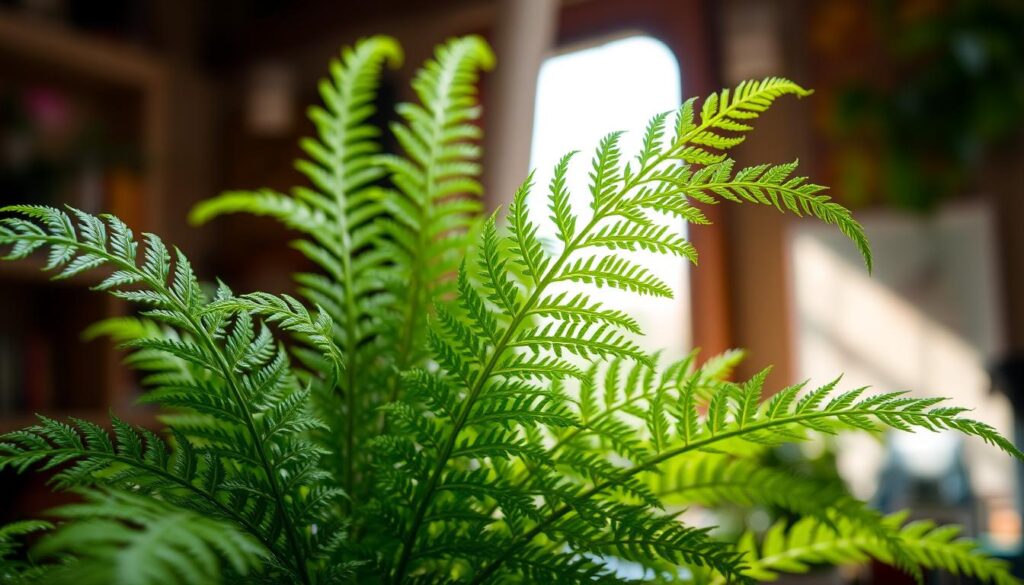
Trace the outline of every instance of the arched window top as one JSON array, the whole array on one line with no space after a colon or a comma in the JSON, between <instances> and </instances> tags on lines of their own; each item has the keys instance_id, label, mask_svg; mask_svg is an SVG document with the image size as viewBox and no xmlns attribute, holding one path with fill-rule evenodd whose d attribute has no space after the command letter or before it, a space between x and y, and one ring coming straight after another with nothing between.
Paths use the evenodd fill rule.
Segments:
<instances>
[{"instance_id":1,"label":"arched window top","mask_svg":"<svg viewBox=\"0 0 1024 585\"><path fill-rule=\"evenodd\" d=\"M651 115L676 108L681 100L680 64L670 48L658 39L645 35L632 35L612 39L580 48L572 48L549 58L543 64L539 75L531 158L531 168L549 166L568 150L589 150L610 130L635 130L624 138L624 149L640 142L639 134Z\"/></svg>"}]
</instances>

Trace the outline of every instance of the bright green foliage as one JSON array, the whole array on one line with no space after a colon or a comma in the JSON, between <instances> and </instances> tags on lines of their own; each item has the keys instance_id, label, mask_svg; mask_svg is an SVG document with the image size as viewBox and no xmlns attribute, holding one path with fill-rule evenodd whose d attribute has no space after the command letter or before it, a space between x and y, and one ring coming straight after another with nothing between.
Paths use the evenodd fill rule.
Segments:
<instances>
[{"instance_id":1,"label":"bright green foliage","mask_svg":"<svg viewBox=\"0 0 1024 585\"><path fill-rule=\"evenodd\" d=\"M49 247L48 266L66 277L107 264L114 271L95 288L142 305L142 316L169 328L173 335L151 327L153 334L139 336L128 343L149 358L160 355L168 364L145 381L152 390L149 400L202 415L173 429L176 442L173 456L159 438L114 420L115 441L96 426L80 421L79 428L43 418L40 425L4 436L0 466L23 468L37 461L52 466L75 461L75 465L58 475L58 485L96 484L145 489L154 496L186 502L197 511L213 513L247 528L271 553L273 566L301 580L308 573L307 558L329 554L331 532L341 525L330 517L330 506L340 495L339 489L322 485L328 475L318 463L323 452L305 437L322 424L309 412L309 393L290 370L288 357L267 326L255 323L249 312L232 313L216 306L233 295L222 285L213 301L205 296L186 259L177 249L173 257L159 237L144 233L142 249L129 228L115 217L95 217L73 209L71 215L48 207L9 206L0 235L1 240L13 243L12 257L23 257L40 248ZM291 327L302 335L325 337L324 320L305 313L307 320L298 319ZM316 539L296 526L297 521L323 523ZM125 471L106 473L114 463Z\"/></svg>"},{"instance_id":2,"label":"bright green foliage","mask_svg":"<svg viewBox=\"0 0 1024 585\"><path fill-rule=\"evenodd\" d=\"M802 516L817 516L827 523L830 514L839 513L847 517L860 515L866 511L862 503L847 495L841 485L830 485L788 470L764 465L747 457L733 457L720 453L705 452L680 459L649 480L649 485L665 506L698 504L704 507L712 507L731 503L742 506L777 507Z\"/></svg>"},{"instance_id":3,"label":"bright green foliage","mask_svg":"<svg viewBox=\"0 0 1024 585\"><path fill-rule=\"evenodd\" d=\"M414 77L416 104L402 104L391 130L403 154L383 154L371 119L384 66L398 66L402 53L392 38L372 37L343 52L320 87L323 105L309 111L318 135L301 143L309 159L297 163L312 185L289 192L232 192L203 203L192 214L197 223L236 211L272 217L301 234L294 244L318 269L297 276L297 296L233 292L222 282L211 295L200 286L185 257L148 233L139 241L117 218L31 206L6 207L0 220L0 240L17 259L45 249L58 278L106 266L108 275L97 288L141 306L140 316L105 322L90 332L112 336L129 350L127 364L144 373L145 401L165 407L166 433L138 429L112 417L112 432L88 421L48 419L0 438L0 468L56 470L55 488L85 490L87 503L58 510L56 529L22 559L13 537L49 524L16 524L0 532L0 568L11 578L133 583L266 581L279 583L622 582L615 568L627 561L643 567L648 582L684 582L698 579L743 582L826 562L860 562L870 555L914 573L936 567L1002 584L1015 582L1001 566L949 532L882 517L835 485L825 485L762 462L766 448L823 434L951 429L986 440L1018 458L1021 453L991 428L934 399L797 386L772 394L764 388L767 370L742 384L729 380L741 351L699 360L696 352L671 363L639 345L640 325L631 315L601 303L603 286L656 297L672 295L662 278L636 262L634 251L668 254L697 261L697 251L665 218L706 225L703 205L748 202L836 224L871 262L861 227L823 188L794 175L796 163L736 169L728 154L775 99L810 93L784 78L748 83L651 118L639 154L627 160L613 131L599 143L590 163L589 206L576 206L567 179L575 154L560 159L546 191L550 225L538 225L527 207L533 176L514 194L508 213L481 217L477 77L494 63L488 46L476 36L449 40ZM760 548L747 536L736 547L680 513L688 507L779 507L800 520L774 529Z\"/></svg>"},{"instance_id":4,"label":"bright green foliage","mask_svg":"<svg viewBox=\"0 0 1024 585\"><path fill-rule=\"evenodd\" d=\"M789 526L784 522L777 523L766 532L760 545L752 533L745 533L738 543L747 563L746 574L760 581L775 581L780 573L805 573L815 565L827 564L834 565L862 563L872 558L891 563L891 552L872 532L846 521L827 526L811 518L804 518ZM974 578L999 585L1008 585L1019 582L1008 574L1006 561L992 558L978 549L977 545L968 539L958 538L961 528L953 525L937 526L932 521L916 521L905 524L907 513L897 513L886 517L880 522L896 536L902 549L923 568L941 570ZM723 577L717 577L712 583L726 583Z\"/></svg>"},{"instance_id":5,"label":"bright green foliage","mask_svg":"<svg viewBox=\"0 0 1024 585\"><path fill-rule=\"evenodd\" d=\"M313 186L296 188L288 195L267 190L227 193L196 206L190 219L200 224L222 214L242 212L270 216L306 236L292 244L319 268L321 272L297 274L298 292L309 302L322 308L330 318L341 356L342 371L336 376L314 376L311 381L320 412L331 429L317 437L324 446L340 456L332 459L346 491L353 496L363 478L358 477L358 469L365 467L364 450L357 447L379 430L371 409L386 399L380 391L382 376L393 364L373 363L378 355L393 355L381 348L395 343L396 332L408 326L397 315L396 302L382 293L394 287L400 275L391 264L397 256L394 242L386 239L389 198L377 184L386 175L379 144L380 130L367 123L375 111L375 102L383 66L400 66L403 56L400 46L390 37L378 36L363 40L330 63L330 76L319 83L323 107L310 107L309 114L318 135L300 143L309 158L295 164ZM323 350L296 354L313 372L323 371ZM278 319L287 320L295 303L287 301ZM260 313L274 321L274 308L268 306Z\"/></svg>"},{"instance_id":6,"label":"bright green foliage","mask_svg":"<svg viewBox=\"0 0 1024 585\"><path fill-rule=\"evenodd\" d=\"M452 40L438 47L435 58L427 62L411 83L420 103L402 103L396 109L402 120L390 126L404 153L404 157L387 156L382 160L397 191L385 202L395 221L388 234L400 247L404 260L421 282L409 281L406 312L410 321L431 302L431 291L450 291L452 286L449 276L456 269L470 242L467 231L480 213L481 206L476 196L483 192L478 181L481 131L476 122L480 116L480 107L476 101L476 82L479 71L492 69L494 58L488 45L479 37L470 36Z\"/></svg>"},{"instance_id":7,"label":"bright green foliage","mask_svg":"<svg viewBox=\"0 0 1024 585\"><path fill-rule=\"evenodd\" d=\"M272 217L307 236L293 245L323 271L296 275L300 294L331 316L345 368L338 379L314 378L315 396L332 431L321 438L325 446L338 453L345 491L362 501L371 483L358 474L366 467L364 443L383 429L375 408L396 398L399 372L423 359L424 314L449 286L446 276L455 272L458 258L468 246L468 229L480 211L478 173L479 108L474 99L477 70L494 64L490 49L477 37L458 38L438 48L435 58L422 69L412 84L422 104L401 104L397 110L405 122L391 127L407 156L382 155L377 141L381 132L367 122L373 112L383 64L400 65L403 53L393 38L378 36L363 40L330 65L331 77L322 81L319 90L325 106L309 110L319 136L301 142L310 159L296 163L314 188L298 187L289 195L266 191L227 193L198 205L191 215L194 222L203 223L218 215L241 212ZM319 353L298 352L299 359L314 372L322 370L322 347ZM395 189L385 189L378 183L388 174ZM272 308L261 313L272 319Z\"/></svg>"}]
</instances>

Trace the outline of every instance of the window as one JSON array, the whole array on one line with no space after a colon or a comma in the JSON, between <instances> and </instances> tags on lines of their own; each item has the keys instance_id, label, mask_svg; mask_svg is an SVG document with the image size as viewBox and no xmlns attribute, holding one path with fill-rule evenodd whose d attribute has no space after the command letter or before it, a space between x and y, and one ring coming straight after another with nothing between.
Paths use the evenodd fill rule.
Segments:
<instances>
[{"instance_id":1,"label":"window","mask_svg":"<svg viewBox=\"0 0 1024 585\"><path fill-rule=\"evenodd\" d=\"M643 128L652 115L677 108L681 100L680 69L676 57L665 44L649 36L629 36L562 53L545 60L539 75L530 167L536 169L534 198L545 199L553 168L563 154L578 149L568 181L575 198L572 203L579 214L589 210L588 175L592 153L602 137L610 131L627 130L621 141L624 160L636 153L640 146ZM639 262L663 278L673 290L673 299L653 299L615 291L602 292L604 303L636 316L647 335L648 347L664 349L668 358L683 355L690 343L689 303L687 281L688 268L684 260L651 254L636 254ZM546 200L532 202L535 220L551 231ZM542 234L553 238L553 231Z\"/></svg>"}]
</instances>

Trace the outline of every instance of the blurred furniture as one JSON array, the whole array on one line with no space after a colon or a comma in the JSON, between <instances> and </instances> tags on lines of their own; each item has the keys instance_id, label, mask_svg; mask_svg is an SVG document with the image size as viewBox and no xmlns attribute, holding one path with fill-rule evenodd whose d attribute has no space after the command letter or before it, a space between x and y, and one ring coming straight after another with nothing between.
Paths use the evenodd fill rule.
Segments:
<instances>
[{"instance_id":1,"label":"blurred furniture","mask_svg":"<svg viewBox=\"0 0 1024 585\"><path fill-rule=\"evenodd\" d=\"M7 93L36 92L44 110L49 99L53 118L68 114L58 111L79 104L84 126L107 128L138 162L134 165L100 160L79 162L65 174L71 175L46 200L34 199L32 182L18 185L26 191L2 194L5 203L22 202L69 205L93 212L108 211L123 217L135 230L160 232L166 188L167 117L168 77L164 63L138 49L74 32L60 25L4 11L0 15L0 62L5 73L2 86ZM86 290L103 278L102 272L83 275L67 281L53 282L42 272L43 258L35 256L28 260L0 265L0 430L7 431L31 423L35 412L55 416L74 416L103 423L111 407L133 422L150 423L153 417L132 405L136 392L134 379L117 366L118 354L106 339L82 343L81 332L100 319L128 314L125 303ZM26 139L14 136L15 128L4 128L7 150L18 148L10 142Z\"/></svg>"},{"instance_id":2,"label":"blurred furniture","mask_svg":"<svg viewBox=\"0 0 1024 585\"><path fill-rule=\"evenodd\" d=\"M0 129L0 204L25 203L74 206L92 213L110 212L124 219L136 232L157 232L179 247L203 269L213 234L186 233L186 212L198 199L215 194L216 154L216 86L195 67L185 42L189 28L157 11L145 16L158 24L165 47L137 44L154 31L112 31L102 27L78 28L22 10L0 8ZM34 413L61 418L74 416L109 427L111 410L126 422L158 429L154 411L134 403L139 391L138 378L119 363L123 354L106 338L83 340L83 331L100 320L131 314L127 303L87 289L104 278L102 269L67 280L53 281L41 269L46 259L39 254L23 261L0 263L0 434L34 423ZM66 499L44 487L45 476L4 473L0 478L0 496L6 503L1 521L36 513Z\"/></svg>"}]
</instances>

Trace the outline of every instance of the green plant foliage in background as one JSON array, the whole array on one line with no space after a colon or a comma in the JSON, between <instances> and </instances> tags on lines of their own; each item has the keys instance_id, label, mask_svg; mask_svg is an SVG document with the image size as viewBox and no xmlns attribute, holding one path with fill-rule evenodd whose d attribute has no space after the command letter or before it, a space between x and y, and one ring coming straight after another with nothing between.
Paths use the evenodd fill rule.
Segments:
<instances>
[{"instance_id":1,"label":"green plant foliage in background","mask_svg":"<svg viewBox=\"0 0 1024 585\"><path fill-rule=\"evenodd\" d=\"M859 203L879 200L899 208L921 213L932 212L948 198L964 195L989 157L997 153L1001 144L1019 138L1024 119L1024 4L1011 0L947 0L923 3L887 2L862 3L854 9L866 11L867 31L861 26L847 32L861 38L876 38L882 52L870 74L844 83L836 96L832 123L839 153L842 187L846 196ZM860 62L873 57L860 55L854 58Z\"/></svg>"},{"instance_id":2,"label":"green plant foliage in background","mask_svg":"<svg viewBox=\"0 0 1024 585\"><path fill-rule=\"evenodd\" d=\"M537 187L527 178L505 214L481 215L477 78L494 61L480 37L455 38L442 45L412 81L418 103L400 105L391 130L402 152L382 154L379 129L368 125L383 68L400 64L403 55L393 39L373 36L344 51L320 86L323 105L309 110L318 135L302 144L308 158L297 163L311 184L288 192L229 192L196 207L195 222L238 212L275 217L298 234L294 244L318 269L296 276L296 296L233 292L223 283L204 293L185 256L150 233L137 237L117 218L36 206L7 207L0 222L0 239L15 260L43 250L58 279L106 266L109 274L96 288L140 305L139 317L106 322L93 330L125 344L128 364L144 373L145 400L165 407L167 432L159 434L111 419L112 432L87 421L46 419L0 439L0 468L55 470L54 487L79 491L86 501L54 511L51 523L19 523L0 530L3 577L10 582L149 583L264 582L272 583L625 582L628 563L653 582L745 582L808 569L813 564L882 560L914 574L933 567L1001 583L1014 583L1005 566L948 530L881 516L835 485L799 477L761 457L768 447L844 431L957 431L982 438L1018 458L1022 453L992 429L939 400L887 393L794 386L772 393L765 388L766 371L742 383L729 380L741 352L701 360L696 352L674 362L641 347L638 322L600 300L603 286L659 297L671 294L660 276L635 263L630 252L645 250L697 260L697 250L660 218L707 224L701 206L724 202L762 205L835 224L871 260L860 225L790 163L737 169L728 155L776 99L810 93L784 78L752 81L651 118L635 157L620 152L618 131L605 136L590 161L589 207L577 208L565 185L574 154L559 160L546 194L555 241L543 241L526 199ZM717 539L710 527L691 524L680 512L695 507L771 505L802 519L735 543ZM45 535L26 552L18 546L29 531ZM566 293L565 282L593 285L585 292Z\"/></svg>"}]
</instances>

